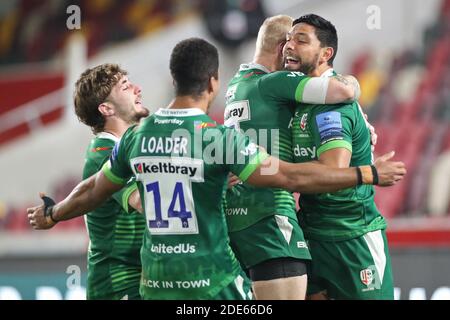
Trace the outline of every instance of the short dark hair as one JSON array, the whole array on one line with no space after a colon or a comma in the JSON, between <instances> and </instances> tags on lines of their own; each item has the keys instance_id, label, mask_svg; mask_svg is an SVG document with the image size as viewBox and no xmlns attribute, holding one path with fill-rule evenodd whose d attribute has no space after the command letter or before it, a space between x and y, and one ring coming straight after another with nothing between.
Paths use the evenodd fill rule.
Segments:
<instances>
[{"instance_id":1,"label":"short dark hair","mask_svg":"<svg viewBox=\"0 0 450 320\"><path fill-rule=\"evenodd\" d=\"M77 81L75 85L74 100L75 112L79 120L90 127L94 133L98 133L104 130L105 119L98 109L99 105L105 102L110 93L121 77L128 73L116 64L112 64L106 63L84 71Z\"/></svg>"},{"instance_id":2,"label":"short dark hair","mask_svg":"<svg viewBox=\"0 0 450 320\"><path fill-rule=\"evenodd\" d=\"M317 15L313 14L307 14L293 21L293 26L300 23L304 23L310 25L314 27L316 36L320 42L321 47L332 47L334 51L333 55L331 57L328 61L328 65L332 66L337 53L338 47L338 43L337 32L335 26L329 21Z\"/></svg>"},{"instance_id":3,"label":"short dark hair","mask_svg":"<svg viewBox=\"0 0 450 320\"><path fill-rule=\"evenodd\" d=\"M219 63L218 56L218 52L215 46L204 40L199 38L189 38L178 43L172 51L170 61L170 71L175 83L176 96L190 95L198 97L208 88L209 81L211 77L218 79L218 67Z\"/></svg>"}]
</instances>

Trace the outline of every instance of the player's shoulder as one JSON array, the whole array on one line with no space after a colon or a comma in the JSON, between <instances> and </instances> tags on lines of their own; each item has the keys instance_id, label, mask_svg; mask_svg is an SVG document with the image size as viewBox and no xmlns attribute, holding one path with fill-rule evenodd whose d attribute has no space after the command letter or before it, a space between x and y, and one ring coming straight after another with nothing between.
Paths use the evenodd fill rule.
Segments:
<instances>
[{"instance_id":1,"label":"player's shoulder","mask_svg":"<svg viewBox=\"0 0 450 320\"><path fill-rule=\"evenodd\" d=\"M263 77L264 77L268 74L267 73L261 70L255 69L250 69L248 70L238 71L234 77L230 80L228 84L228 88L232 87L239 84L239 86L252 86Z\"/></svg>"},{"instance_id":2,"label":"player's shoulder","mask_svg":"<svg viewBox=\"0 0 450 320\"><path fill-rule=\"evenodd\" d=\"M265 87L269 87L284 86L289 82L294 81L298 81L304 78L308 78L304 74L300 72L286 71L274 71L276 72L269 73L259 77L258 81L258 85L264 90Z\"/></svg>"},{"instance_id":3,"label":"player's shoulder","mask_svg":"<svg viewBox=\"0 0 450 320\"><path fill-rule=\"evenodd\" d=\"M102 132L98 134L91 140L91 141L87 149L87 157L93 157L100 156L103 154L110 154L114 146L119 139L111 134L109 133Z\"/></svg>"},{"instance_id":4,"label":"player's shoulder","mask_svg":"<svg viewBox=\"0 0 450 320\"><path fill-rule=\"evenodd\" d=\"M312 118L314 118L316 123L318 127L323 128L329 128L330 126L337 125L340 127L346 123L354 123L355 119L359 116L358 106L357 102L353 103L348 103L329 105L322 105L312 108Z\"/></svg>"},{"instance_id":5,"label":"player's shoulder","mask_svg":"<svg viewBox=\"0 0 450 320\"><path fill-rule=\"evenodd\" d=\"M223 130L224 126L218 123L214 120L208 117L199 117L199 118L193 121L193 126L194 130L212 131L219 130Z\"/></svg>"},{"instance_id":6,"label":"player's shoulder","mask_svg":"<svg viewBox=\"0 0 450 320\"><path fill-rule=\"evenodd\" d=\"M132 142L135 136L136 129L140 126L136 125L131 125L125 132L122 136L114 145L111 151L111 156L114 160L115 159L117 158L119 153L121 153L126 154L127 150L128 150L133 146L133 142Z\"/></svg>"},{"instance_id":7,"label":"player's shoulder","mask_svg":"<svg viewBox=\"0 0 450 320\"><path fill-rule=\"evenodd\" d=\"M262 78L266 80L279 79L284 79L301 78L305 78L309 77L307 76L301 72L291 71L279 70L281 71L276 71L266 74Z\"/></svg>"},{"instance_id":8,"label":"player's shoulder","mask_svg":"<svg viewBox=\"0 0 450 320\"><path fill-rule=\"evenodd\" d=\"M105 137L97 135L96 137L92 139L86 151L85 160L83 171L83 178L86 178L97 172L110 156L114 148L117 139L112 139L109 137Z\"/></svg>"}]
</instances>

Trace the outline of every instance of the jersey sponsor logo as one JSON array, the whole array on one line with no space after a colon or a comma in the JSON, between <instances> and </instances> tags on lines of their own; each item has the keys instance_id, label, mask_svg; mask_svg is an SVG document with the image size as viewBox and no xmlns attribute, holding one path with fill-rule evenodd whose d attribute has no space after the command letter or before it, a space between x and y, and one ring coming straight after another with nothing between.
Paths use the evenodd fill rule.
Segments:
<instances>
[{"instance_id":1,"label":"jersey sponsor logo","mask_svg":"<svg viewBox=\"0 0 450 320\"><path fill-rule=\"evenodd\" d=\"M374 278L373 271L369 268L367 268L360 271L360 278L361 282L365 285L368 286L371 284L372 284Z\"/></svg>"},{"instance_id":2,"label":"jersey sponsor logo","mask_svg":"<svg viewBox=\"0 0 450 320\"><path fill-rule=\"evenodd\" d=\"M237 101L227 105L224 112L224 125L227 127L232 127L239 130L239 122L246 121L250 120L250 109L248 100L243 100L241 101Z\"/></svg>"},{"instance_id":3,"label":"jersey sponsor logo","mask_svg":"<svg viewBox=\"0 0 450 320\"><path fill-rule=\"evenodd\" d=\"M227 107L225 115L225 118L228 119L232 117L235 117L242 118L244 113L245 108L246 107L242 105L236 106L232 105L234 106Z\"/></svg>"},{"instance_id":4,"label":"jersey sponsor logo","mask_svg":"<svg viewBox=\"0 0 450 320\"><path fill-rule=\"evenodd\" d=\"M161 119L155 118L154 120L154 124L175 124L180 126L181 125L184 123L184 120L172 118L173 119Z\"/></svg>"},{"instance_id":5,"label":"jersey sponsor logo","mask_svg":"<svg viewBox=\"0 0 450 320\"><path fill-rule=\"evenodd\" d=\"M248 213L248 208L227 208L225 211L227 215L247 215Z\"/></svg>"},{"instance_id":6,"label":"jersey sponsor logo","mask_svg":"<svg viewBox=\"0 0 450 320\"><path fill-rule=\"evenodd\" d=\"M194 177L196 174L198 168L188 166L180 165L175 165L169 162L165 162L153 163L137 162L139 163L134 163L133 167L136 174L157 173L174 174L179 175L179 174L183 175L187 175L190 177Z\"/></svg>"},{"instance_id":7,"label":"jersey sponsor logo","mask_svg":"<svg viewBox=\"0 0 450 320\"><path fill-rule=\"evenodd\" d=\"M195 253L196 251L196 246L188 243L181 243L177 245L173 246L164 244L162 243L156 244L158 245L152 244L150 250L150 251L154 253L163 254L180 254Z\"/></svg>"},{"instance_id":8,"label":"jersey sponsor logo","mask_svg":"<svg viewBox=\"0 0 450 320\"><path fill-rule=\"evenodd\" d=\"M310 147L301 147L297 144L294 148L294 155L297 157L308 157L312 159L316 158L316 146Z\"/></svg>"},{"instance_id":9,"label":"jersey sponsor logo","mask_svg":"<svg viewBox=\"0 0 450 320\"><path fill-rule=\"evenodd\" d=\"M301 130L305 131L306 130L307 120L308 114L306 113L304 113L301 118L300 125Z\"/></svg>"},{"instance_id":10,"label":"jersey sponsor logo","mask_svg":"<svg viewBox=\"0 0 450 320\"><path fill-rule=\"evenodd\" d=\"M318 128L320 136L321 142L323 144L331 140L339 139L343 139L342 127L341 114L335 111L330 111L332 112L327 112L316 115L316 121Z\"/></svg>"},{"instance_id":11,"label":"jersey sponsor logo","mask_svg":"<svg viewBox=\"0 0 450 320\"><path fill-rule=\"evenodd\" d=\"M306 242L304 241L297 241L297 248L306 249L308 248Z\"/></svg>"},{"instance_id":12,"label":"jersey sponsor logo","mask_svg":"<svg viewBox=\"0 0 450 320\"><path fill-rule=\"evenodd\" d=\"M185 137L142 137L141 144L141 153L158 153L173 154L182 155L187 154L188 139Z\"/></svg>"},{"instance_id":13,"label":"jersey sponsor logo","mask_svg":"<svg viewBox=\"0 0 450 320\"><path fill-rule=\"evenodd\" d=\"M204 182L203 169L203 160L184 157L146 157L145 156L131 159L132 168L137 176L140 174L167 174L184 175L194 182Z\"/></svg>"},{"instance_id":14,"label":"jersey sponsor logo","mask_svg":"<svg viewBox=\"0 0 450 320\"><path fill-rule=\"evenodd\" d=\"M255 143L251 142L245 148L245 149L240 151L241 154L245 156L249 156L255 154L257 151L258 147Z\"/></svg>"}]
</instances>

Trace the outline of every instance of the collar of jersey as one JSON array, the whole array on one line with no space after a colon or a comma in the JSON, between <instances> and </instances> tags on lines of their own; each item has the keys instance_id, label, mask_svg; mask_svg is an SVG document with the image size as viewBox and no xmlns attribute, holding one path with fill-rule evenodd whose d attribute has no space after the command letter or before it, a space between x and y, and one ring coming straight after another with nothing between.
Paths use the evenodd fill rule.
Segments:
<instances>
[{"instance_id":1,"label":"collar of jersey","mask_svg":"<svg viewBox=\"0 0 450 320\"><path fill-rule=\"evenodd\" d=\"M335 69L331 68L327 70L320 75L320 77L324 78L327 77L332 77L334 72L334 70Z\"/></svg>"},{"instance_id":2,"label":"collar of jersey","mask_svg":"<svg viewBox=\"0 0 450 320\"><path fill-rule=\"evenodd\" d=\"M195 108L175 109L161 108L155 112L155 115L162 116L172 116L181 117L192 116L203 115L206 113L202 110L194 107Z\"/></svg>"},{"instance_id":3,"label":"collar of jersey","mask_svg":"<svg viewBox=\"0 0 450 320\"><path fill-rule=\"evenodd\" d=\"M262 65L253 62L249 62L251 63L241 64L240 67L239 71L243 71L247 70L256 69L261 70L267 73L271 73L270 72L267 68Z\"/></svg>"},{"instance_id":4,"label":"collar of jersey","mask_svg":"<svg viewBox=\"0 0 450 320\"><path fill-rule=\"evenodd\" d=\"M117 143L119 140L119 138L110 133L106 132L101 132L96 135L97 138L106 139L108 139L113 141Z\"/></svg>"}]
</instances>

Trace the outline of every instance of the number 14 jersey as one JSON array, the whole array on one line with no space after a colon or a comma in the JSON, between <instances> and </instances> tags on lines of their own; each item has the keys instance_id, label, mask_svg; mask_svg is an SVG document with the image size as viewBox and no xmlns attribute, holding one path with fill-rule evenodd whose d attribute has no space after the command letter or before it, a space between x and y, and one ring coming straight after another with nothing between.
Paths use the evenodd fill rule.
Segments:
<instances>
[{"instance_id":1,"label":"number 14 jersey","mask_svg":"<svg viewBox=\"0 0 450 320\"><path fill-rule=\"evenodd\" d=\"M117 183L124 183L130 176L135 175L146 216L147 226L141 253L143 272L141 283L141 293L145 299L211 299L232 282L240 273L241 269L230 247L225 218L221 200L226 187L227 175L231 171L245 181L268 155L260 150L248 138L234 130L219 126L198 108L189 109L161 109L138 126L130 128L115 147L110 161L104 166L103 171L110 180Z\"/></svg>"}]
</instances>

